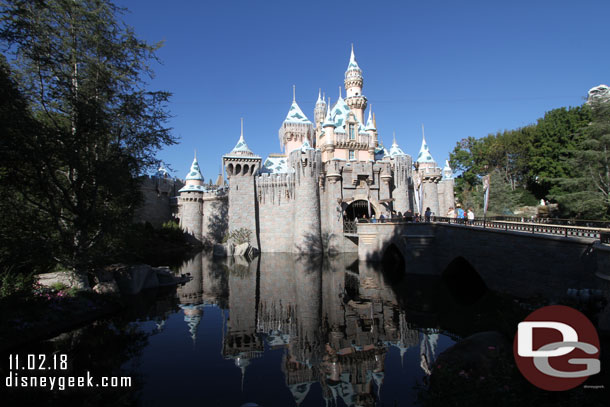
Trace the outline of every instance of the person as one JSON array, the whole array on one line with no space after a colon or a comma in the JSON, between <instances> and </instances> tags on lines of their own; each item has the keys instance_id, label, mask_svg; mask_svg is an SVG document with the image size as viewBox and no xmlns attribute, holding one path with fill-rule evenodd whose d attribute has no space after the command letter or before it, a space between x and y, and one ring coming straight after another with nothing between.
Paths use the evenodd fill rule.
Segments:
<instances>
[{"instance_id":1,"label":"person","mask_svg":"<svg viewBox=\"0 0 610 407\"><path fill-rule=\"evenodd\" d=\"M379 217L380 224L381 222L382 224L385 218L384 214L382 212Z\"/></svg>"},{"instance_id":2,"label":"person","mask_svg":"<svg viewBox=\"0 0 610 407\"><path fill-rule=\"evenodd\" d=\"M430 222L431 212L431 211L430 207L427 207L424 216L425 214L425 222Z\"/></svg>"},{"instance_id":3,"label":"person","mask_svg":"<svg viewBox=\"0 0 610 407\"><path fill-rule=\"evenodd\" d=\"M468 210L467 214L468 222L471 225L475 224L474 223L475 215L471 206Z\"/></svg>"},{"instance_id":4,"label":"person","mask_svg":"<svg viewBox=\"0 0 610 407\"><path fill-rule=\"evenodd\" d=\"M377 221L375 215L376 214L372 214L371 219L371 223L376 223Z\"/></svg>"},{"instance_id":5,"label":"person","mask_svg":"<svg viewBox=\"0 0 610 407\"><path fill-rule=\"evenodd\" d=\"M453 207L450 207L447 213L447 217L449 218L449 222L450 221L454 219L455 219L455 212Z\"/></svg>"},{"instance_id":6,"label":"person","mask_svg":"<svg viewBox=\"0 0 610 407\"><path fill-rule=\"evenodd\" d=\"M456 218L458 223L462 223L464 222L465 214L464 210L462 209L460 204L457 205Z\"/></svg>"},{"instance_id":7,"label":"person","mask_svg":"<svg viewBox=\"0 0 610 407\"><path fill-rule=\"evenodd\" d=\"M406 221L409 222L413 221L413 213L411 209L408 209L406 213L405 214Z\"/></svg>"}]
</instances>

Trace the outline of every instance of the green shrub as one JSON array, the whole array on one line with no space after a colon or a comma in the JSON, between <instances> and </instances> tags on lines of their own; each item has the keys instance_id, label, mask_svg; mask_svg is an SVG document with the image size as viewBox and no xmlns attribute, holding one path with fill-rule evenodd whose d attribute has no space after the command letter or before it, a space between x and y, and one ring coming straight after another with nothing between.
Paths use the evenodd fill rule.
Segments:
<instances>
[{"instance_id":1,"label":"green shrub","mask_svg":"<svg viewBox=\"0 0 610 407\"><path fill-rule=\"evenodd\" d=\"M33 273L20 273L11 269L0 272L0 299L7 298L13 296L28 296L32 291L35 279Z\"/></svg>"},{"instance_id":2,"label":"green shrub","mask_svg":"<svg viewBox=\"0 0 610 407\"><path fill-rule=\"evenodd\" d=\"M252 232L248 229L244 228L240 228L233 231L229 233L227 233L223 239L223 243L230 241L237 245L245 243L250 243Z\"/></svg>"}]
</instances>

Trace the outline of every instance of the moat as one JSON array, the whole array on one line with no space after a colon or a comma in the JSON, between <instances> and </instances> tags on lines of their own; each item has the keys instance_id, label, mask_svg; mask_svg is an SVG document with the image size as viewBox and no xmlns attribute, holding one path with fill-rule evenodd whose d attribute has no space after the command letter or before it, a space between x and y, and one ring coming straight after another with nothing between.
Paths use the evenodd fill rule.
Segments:
<instances>
[{"instance_id":1,"label":"moat","mask_svg":"<svg viewBox=\"0 0 610 407\"><path fill-rule=\"evenodd\" d=\"M250 263L240 258L219 260L201 252L183 264L175 273L191 276L190 281L176 288L148 292L133 298L126 310L50 340L11 351L20 354L67 354L68 370L57 375L81 375L88 371L94 376L130 376L133 383L130 388L67 390L63 392L41 390L9 389L7 404L44 401L45 405L130 405L157 406L194 404L208 406L381 406L434 405L448 395L466 401L482 391L490 398L500 396L509 401L539 394L510 370L473 374L457 365L444 367L437 360L440 354L462 339L481 332L495 331L510 344L517 325L531 310L554 301L580 307L594 317L599 300L594 294L587 300L564 297L519 299L489 290L474 274L461 281L418 273L417 264L408 265L406 274L388 262L376 265L358 261L355 254L324 258L300 257L288 254L263 254ZM560 404L604 395L602 391L548 399ZM494 344L484 348L490 358L506 358L500 353L503 343ZM589 379L590 383L608 383L607 368L600 375ZM442 374L442 368L458 377L457 382Z\"/></svg>"}]
</instances>

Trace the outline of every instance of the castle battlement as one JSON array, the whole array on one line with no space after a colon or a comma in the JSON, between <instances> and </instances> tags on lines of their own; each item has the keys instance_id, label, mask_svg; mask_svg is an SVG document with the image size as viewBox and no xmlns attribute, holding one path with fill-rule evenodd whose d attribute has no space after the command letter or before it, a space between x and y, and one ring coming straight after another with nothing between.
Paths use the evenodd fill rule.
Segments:
<instances>
[{"instance_id":1,"label":"castle battlement","mask_svg":"<svg viewBox=\"0 0 610 407\"><path fill-rule=\"evenodd\" d=\"M261 205L280 204L294 199L295 193L295 180L293 174L285 173L280 174L263 174L260 176L256 177L256 184L258 195L258 200Z\"/></svg>"}]
</instances>

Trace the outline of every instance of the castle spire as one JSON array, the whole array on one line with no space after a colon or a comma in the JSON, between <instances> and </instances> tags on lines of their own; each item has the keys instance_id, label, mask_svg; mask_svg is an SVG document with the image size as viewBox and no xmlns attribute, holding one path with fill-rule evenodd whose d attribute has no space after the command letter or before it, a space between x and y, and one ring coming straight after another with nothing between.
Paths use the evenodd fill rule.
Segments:
<instances>
[{"instance_id":1,"label":"castle spire","mask_svg":"<svg viewBox=\"0 0 610 407\"><path fill-rule=\"evenodd\" d=\"M424 125L422 123L422 142L421 146L416 162L421 163L435 163L434 159L432 157L430 151L429 153L429 148L425 139L424 129Z\"/></svg>"},{"instance_id":2,"label":"castle spire","mask_svg":"<svg viewBox=\"0 0 610 407\"><path fill-rule=\"evenodd\" d=\"M244 138L243 127L243 118L241 118L241 127L240 136L238 141L236 145L230 154L233 155L254 156L254 154L249 148Z\"/></svg>"}]
</instances>

